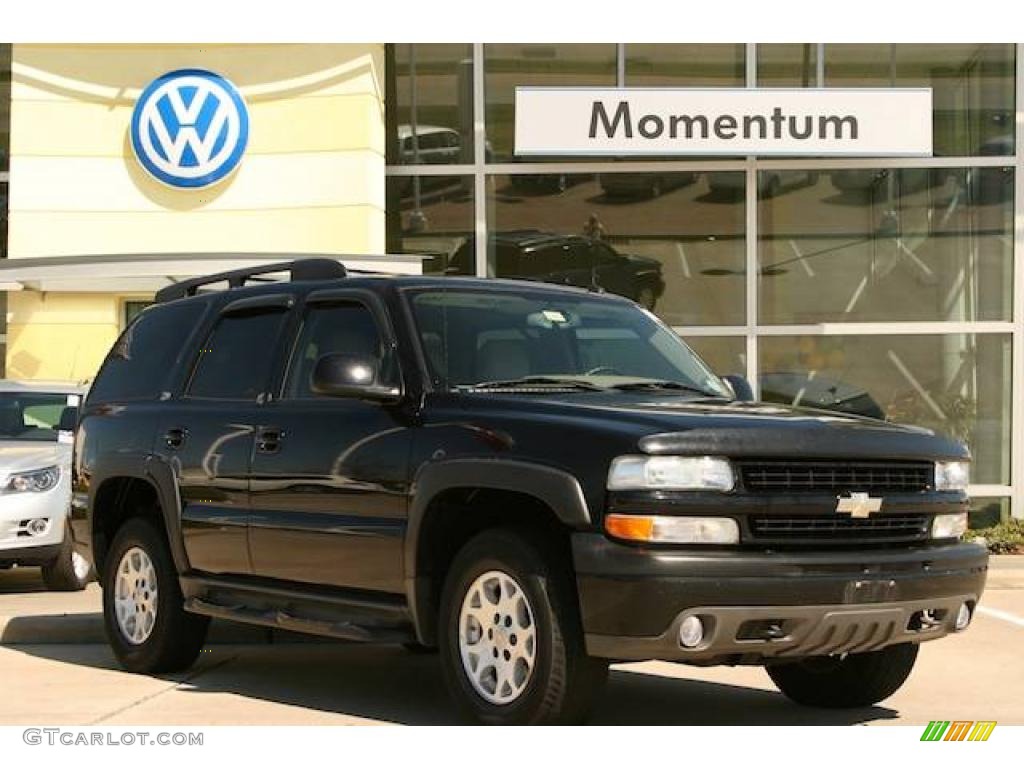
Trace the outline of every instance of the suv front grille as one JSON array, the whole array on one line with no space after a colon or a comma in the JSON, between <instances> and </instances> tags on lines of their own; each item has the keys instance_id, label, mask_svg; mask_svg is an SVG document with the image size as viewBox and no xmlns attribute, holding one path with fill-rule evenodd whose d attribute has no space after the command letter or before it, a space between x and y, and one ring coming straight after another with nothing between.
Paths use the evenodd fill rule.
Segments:
<instances>
[{"instance_id":1,"label":"suv front grille","mask_svg":"<svg viewBox=\"0 0 1024 768\"><path fill-rule=\"evenodd\" d=\"M866 518L855 518L839 514L824 515L784 516L753 516L748 519L753 539L762 543L809 543L826 542L830 544L845 544L870 542L881 543L909 542L925 538L928 534L930 514L879 514Z\"/></svg>"},{"instance_id":2,"label":"suv front grille","mask_svg":"<svg viewBox=\"0 0 1024 768\"><path fill-rule=\"evenodd\" d=\"M744 489L754 492L818 492L837 493L854 492L885 493L902 492L907 493L927 491L933 485L934 465L929 462L831 461L789 461L757 460L737 462Z\"/></svg>"}]
</instances>

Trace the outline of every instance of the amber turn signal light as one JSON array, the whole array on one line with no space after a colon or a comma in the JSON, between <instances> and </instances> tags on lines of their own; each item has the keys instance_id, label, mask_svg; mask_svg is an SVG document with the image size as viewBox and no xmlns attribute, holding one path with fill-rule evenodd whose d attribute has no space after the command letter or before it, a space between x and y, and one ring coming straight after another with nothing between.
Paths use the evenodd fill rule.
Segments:
<instances>
[{"instance_id":1,"label":"amber turn signal light","mask_svg":"<svg viewBox=\"0 0 1024 768\"><path fill-rule=\"evenodd\" d=\"M621 539L637 541L651 541L654 533L654 519L648 516L611 514L605 517L605 529L611 536Z\"/></svg>"}]
</instances>

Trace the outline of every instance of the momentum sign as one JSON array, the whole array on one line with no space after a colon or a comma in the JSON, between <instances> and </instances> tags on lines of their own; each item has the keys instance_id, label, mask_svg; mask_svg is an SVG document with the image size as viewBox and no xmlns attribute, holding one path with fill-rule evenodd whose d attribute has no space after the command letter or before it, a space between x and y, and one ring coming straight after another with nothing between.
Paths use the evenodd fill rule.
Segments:
<instances>
[{"instance_id":1,"label":"momentum sign","mask_svg":"<svg viewBox=\"0 0 1024 768\"><path fill-rule=\"evenodd\" d=\"M930 156L932 152L932 93L930 88L850 89L760 89L568 88L522 87L516 88L515 151L518 156L581 155L778 155Z\"/></svg>"}]
</instances>

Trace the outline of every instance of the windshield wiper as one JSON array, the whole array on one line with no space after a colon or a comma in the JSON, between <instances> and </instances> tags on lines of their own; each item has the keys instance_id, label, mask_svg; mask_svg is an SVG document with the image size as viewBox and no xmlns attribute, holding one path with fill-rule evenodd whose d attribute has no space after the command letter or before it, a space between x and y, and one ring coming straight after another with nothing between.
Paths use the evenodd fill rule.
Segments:
<instances>
[{"instance_id":1,"label":"windshield wiper","mask_svg":"<svg viewBox=\"0 0 1024 768\"><path fill-rule=\"evenodd\" d=\"M528 376L514 379L488 381L462 386L461 389L476 390L525 388L534 387L540 387L556 389L577 389L587 391L605 391L605 388L584 380L567 378L567 379L545 376Z\"/></svg>"},{"instance_id":2,"label":"windshield wiper","mask_svg":"<svg viewBox=\"0 0 1024 768\"><path fill-rule=\"evenodd\" d=\"M626 391L652 389L660 389L692 392L710 397L722 398L724 395L706 390L699 387L670 380L639 380L635 381L613 384L609 388L617 390Z\"/></svg>"}]
</instances>

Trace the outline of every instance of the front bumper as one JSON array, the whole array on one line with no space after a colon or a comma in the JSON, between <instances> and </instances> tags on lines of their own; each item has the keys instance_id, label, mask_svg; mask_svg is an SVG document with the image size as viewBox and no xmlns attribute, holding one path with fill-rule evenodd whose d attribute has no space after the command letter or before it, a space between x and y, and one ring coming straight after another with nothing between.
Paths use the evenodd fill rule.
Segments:
<instances>
[{"instance_id":1,"label":"front bumper","mask_svg":"<svg viewBox=\"0 0 1024 768\"><path fill-rule=\"evenodd\" d=\"M701 663L762 663L765 659L873 650L902 642L919 642L940 637L952 631L957 609L964 601L973 608L983 592L988 558L983 547L962 543L901 548L796 552L728 550L706 551L657 549L618 544L597 533L577 533L572 542L586 646L591 655L622 660L660 659ZM706 625L705 639L694 649L683 648L677 640L680 622L691 613L702 617ZM780 628L771 639L757 636L756 628L773 624ZM924 629L914 628L921 611L932 611Z\"/></svg>"},{"instance_id":2,"label":"front bumper","mask_svg":"<svg viewBox=\"0 0 1024 768\"><path fill-rule=\"evenodd\" d=\"M59 546L64 541L69 504L69 488L63 476L56 488L40 493L8 493L0 495L0 562L26 562L25 553ZM27 521L39 518L48 519L48 525L41 535L29 536L26 526Z\"/></svg>"},{"instance_id":3,"label":"front bumper","mask_svg":"<svg viewBox=\"0 0 1024 768\"><path fill-rule=\"evenodd\" d=\"M37 566L45 565L55 560L61 552L62 546L60 543L17 548L0 549L0 564L4 565Z\"/></svg>"}]
</instances>

